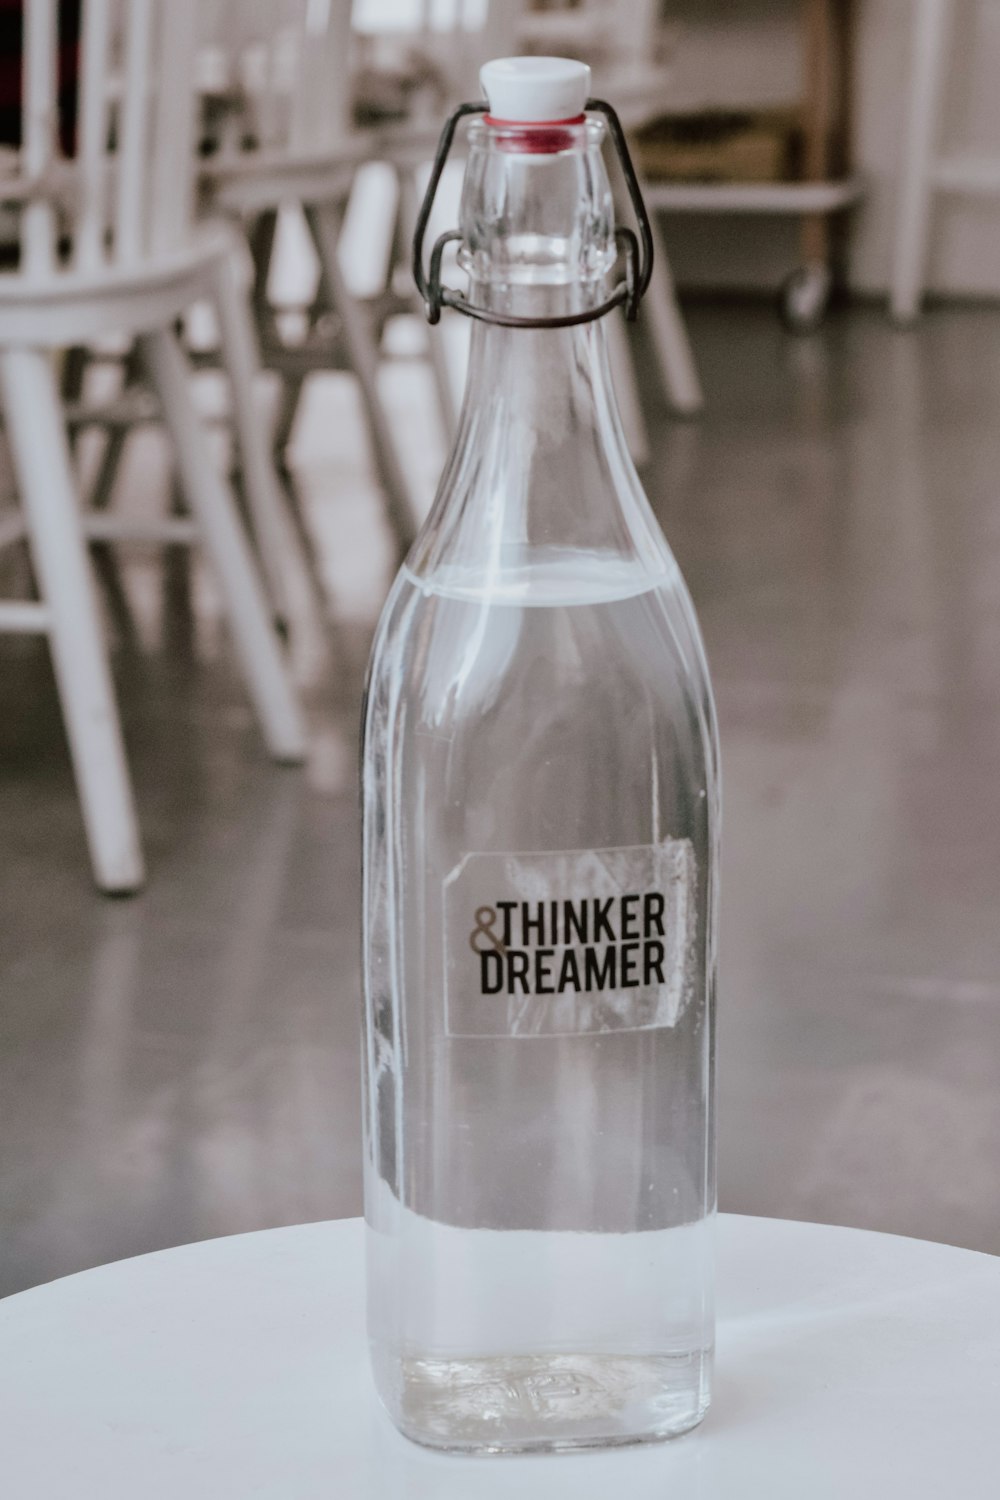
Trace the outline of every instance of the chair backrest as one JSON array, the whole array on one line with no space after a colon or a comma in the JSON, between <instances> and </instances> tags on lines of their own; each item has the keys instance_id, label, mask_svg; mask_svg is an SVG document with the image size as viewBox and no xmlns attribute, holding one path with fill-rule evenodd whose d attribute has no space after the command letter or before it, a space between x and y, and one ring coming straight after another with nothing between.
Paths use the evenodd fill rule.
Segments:
<instances>
[{"instance_id":1,"label":"chair backrest","mask_svg":"<svg viewBox=\"0 0 1000 1500\"><path fill-rule=\"evenodd\" d=\"M248 115L243 138L272 151L323 152L352 132L352 63L358 54L351 41L359 31L368 39L391 38L420 52L436 70L450 100L478 96L478 67L487 57L508 54L515 44L517 24L526 0L205 0L200 9L203 48L210 59L208 73L242 99ZM442 101L435 104L435 119L440 116Z\"/></svg>"},{"instance_id":2,"label":"chair backrest","mask_svg":"<svg viewBox=\"0 0 1000 1500\"><path fill-rule=\"evenodd\" d=\"M517 29L529 0L417 0L421 18L418 35L425 51L438 67L448 93L447 104L457 104L464 99L480 99L480 68L493 57L508 57L517 51Z\"/></svg>"},{"instance_id":3,"label":"chair backrest","mask_svg":"<svg viewBox=\"0 0 1000 1500\"><path fill-rule=\"evenodd\" d=\"M271 150L286 148L301 152L317 152L335 144L349 132L351 124L351 64L352 0L208 0L201 8L202 61L211 58L208 70L233 97L233 105L243 113L240 147L250 143Z\"/></svg>"},{"instance_id":4,"label":"chair backrest","mask_svg":"<svg viewBox=\"0 0 1000 1500\"><path fill-rule=\"evenodd\" d=\"M453 103L479 97L479 69L486 60L516 54L520 19L527 6L527 0L419 0L421 12L420 36L428 55L439 63Z\"/></svg>"},{"instance_id":5,"label":"chair backrest","mask_svg":"<svg viewBox=\"0 0 1000 1500\"><path fill-rule=\"evenodd\" d=\"M69 233L72 267L90 273L112 265L124 268L183 249L191 227L195 162L193 67L198 0L79 0L79 10L55 0L26 0L24 10L20 195L25 203L21 219L22 273L37 279L56 275L63 267L59 242ZM74 118L60 131L60 83L70 69L76 74ZM72 163L66 162L59 135L71 139Z\"/></svg>"}]
</instances>

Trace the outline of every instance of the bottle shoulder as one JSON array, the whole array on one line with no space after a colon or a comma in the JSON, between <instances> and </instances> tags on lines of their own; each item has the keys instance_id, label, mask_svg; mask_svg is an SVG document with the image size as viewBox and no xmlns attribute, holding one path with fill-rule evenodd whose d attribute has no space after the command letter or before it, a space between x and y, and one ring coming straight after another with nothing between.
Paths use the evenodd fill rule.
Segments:
<instances>
[{"instance_id":1,"label":"bottle shoulder","mask_svg":"<svg viewBox=\"0 0 1000 1500\"><path fill-rule=\"evenodd\" d=\"M626 558L563 551L549 554L542 549L516 567L443 567L423 579L404 565L387 599L372 652L369 685L390 717L403 708L420 721L470 722L499 710L570 722L580 701L603 702L617 711L639 701L685 719L693 712L706 719L706 731L714 733L709 682L697 620L681 575L667 552L667 566L657 573Z\"/></svg>"}]
</instances>

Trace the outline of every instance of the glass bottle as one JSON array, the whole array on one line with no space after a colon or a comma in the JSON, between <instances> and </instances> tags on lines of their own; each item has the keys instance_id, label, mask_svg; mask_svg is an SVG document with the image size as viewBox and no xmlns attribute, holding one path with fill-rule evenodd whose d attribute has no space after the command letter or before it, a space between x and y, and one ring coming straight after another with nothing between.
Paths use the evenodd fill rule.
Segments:
<instances>
[{"instance_id":1,"label":"glass bottle","mask_svg":"<svg viewBox=\"0 0 1000 1500\"><path fill-rule=\"evenodd\" d=\"M377 1389L400 1430L424 1444L459 1451L551 1450L666 1438L695 1426L708 1408L713 1331L712 1224L714 1215L713 1034L718 787L715 719L705 659L691 601L628 455L609 375L605 326L600 319L565 328L475 325L460 428L434 506L386 601L373 650L363 726L366 1197L369 1337ZM604 300L617 248L600 121L583 113L590 70L571 64L517 58L482 70L492 112L472 124L462 205L460 262L470 277L468 302L509 317L540 318L593 310Z\"/></svg>"}]
</instances>

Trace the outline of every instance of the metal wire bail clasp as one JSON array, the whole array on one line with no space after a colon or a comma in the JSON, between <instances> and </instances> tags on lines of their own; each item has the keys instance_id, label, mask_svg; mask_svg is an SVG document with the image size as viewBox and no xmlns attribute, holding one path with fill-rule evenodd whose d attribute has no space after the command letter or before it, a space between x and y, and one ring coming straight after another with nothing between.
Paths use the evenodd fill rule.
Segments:
<instances>
[{"instance_id":1,"label":"metal wire bail clasp","mask_svg":"<svg viewBox=\"0 0 1000 1500\"><path fill-rule=\"evenodd\" d=\"M462 240L459 230L445 231L433 245L427 274L424 269L424 241L437 190L459 122L466 116L487 113L487 103L461 103L443 126L433 165L415 229L413 251L413 275L431 325L439 321L443 307L450 307L481 321L510 327L553 328L572 326L599 318L621 304L628 320L636 319L639 302L649 285L654 257L651 227L622 126L614 108L604 100L589 98L584 109L603 115L620 163L640 234L626 226L615 226L615 242L624 258L624 273L604 302L594 308L572 314L547 317L518 317L473 305L461 291L441 285L442 254L449 243Z\"/></svg>"}]
</instances>

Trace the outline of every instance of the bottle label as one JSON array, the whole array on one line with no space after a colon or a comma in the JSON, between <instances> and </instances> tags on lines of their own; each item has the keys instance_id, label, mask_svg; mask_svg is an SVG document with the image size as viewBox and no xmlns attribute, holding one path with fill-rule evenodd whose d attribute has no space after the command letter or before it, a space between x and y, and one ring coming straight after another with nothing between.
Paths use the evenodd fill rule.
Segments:
<instances>
[{"instance_id":1,"label":"bottle label","mask_svg":"<svg viewBox=\"0 0 1000 1500\"><path fill-rule=\"evenodd\" d=\"M539 853L467 853L444 881L445 1027L450 1036L547 1036L674 1027L696 988L696 869L691 841L669 839L655 845Z\"/></svg>"}]
</instances>

